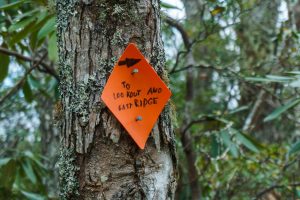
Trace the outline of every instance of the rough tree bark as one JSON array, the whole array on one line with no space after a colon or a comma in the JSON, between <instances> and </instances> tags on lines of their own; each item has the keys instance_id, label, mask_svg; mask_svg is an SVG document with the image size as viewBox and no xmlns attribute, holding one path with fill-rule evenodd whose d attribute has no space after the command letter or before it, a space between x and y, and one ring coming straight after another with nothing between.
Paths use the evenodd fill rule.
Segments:
<instances>
[{"instance_id":1,"label":"rough tree bark","mask_svg":"<svg viewBox=\"0 0 300 200\"><path fill-rule=\"evenodd\" d=\"M61 103L56 106L58 111L56 117L59 121L61 133L61 153L58 165L60 175L61 199L173 199L176 182L175 176L176 172L176 166L175 145L171 117L170 105L166 106L152 131L144 150L140 150L120 124L100 100L100 95L114 65L118 58L122 53L129 42L135 42L142 52L165 82L167 82L167 77L164 70L165 60L163 46L160 35L160 27L159 4L158 0L57 0L57 7L58 43L59 51Z\"/></svg>"}]
</instances>

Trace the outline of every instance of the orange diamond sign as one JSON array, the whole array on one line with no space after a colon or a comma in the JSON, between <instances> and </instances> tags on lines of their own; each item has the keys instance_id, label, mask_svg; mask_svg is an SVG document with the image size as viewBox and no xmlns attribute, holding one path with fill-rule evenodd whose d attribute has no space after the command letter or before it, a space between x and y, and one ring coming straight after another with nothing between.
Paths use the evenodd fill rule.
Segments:
<instances>
[{"instance_id":1,"label":"orange diamond sign","mask_svg":"<svg viewBox=\"0 0 300 200\"><path fill-rule=\"evenodd\" d=\"M132 42L127 47L114 68L105 86L101 97L109 109L120 122L131 136L138 146L143 149L151 131L155 123L163 108L171 96L171 92L157 74L138 49Z\"/></svg>"}]
</instances>

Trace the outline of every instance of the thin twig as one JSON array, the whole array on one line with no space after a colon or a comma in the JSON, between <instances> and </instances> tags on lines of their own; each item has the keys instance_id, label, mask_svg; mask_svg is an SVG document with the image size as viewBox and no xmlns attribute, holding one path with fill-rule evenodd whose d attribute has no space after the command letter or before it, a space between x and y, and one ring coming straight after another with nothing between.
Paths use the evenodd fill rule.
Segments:
<instances>
[{"instance_id":1,"label":"thin twig","mask_svg":"<svg viewBox=\"0 0 300 200\"><path fill-rule=\"evenodd\" d=\"M270 187L265 189L257 194L255 199L259 199L264 195L269 192L270 192L275 189L282 188L286 186L288 186L295 187L300 186L300 183L291 183L293 184L286 185L282 185L276 184Z\"/></svg>"},{"instance_id":2,"label":"thin twig","mask_svg":"<svg viewBox=\"0 0 300 200\"><path fill-rule=\"evenodd\" d=\"M33 70L38 66L40 65L43 60L47 55L47 53L45 53L38 62L34 63L25 73L23 77L16 83L16 85L11 88L0 100L0 105L3 104L4 101L10 97L15 93L23 86L25 81L27 77L31 72Z\"/></svg>"},{"instance_id":3,"label":"thin twig","mask_svg":"<svg viewBox=\"0 0 300 200\"><path fill-rule=\"evenodd\" d=\"M181 133L183 135L195 124L201 123L209 121L219 121L218 119L212 116L205 116L201 117L202 118L196 120L192 120L192 121L188 123Z\"/></svg>"},{"instance_id":4,"label":"thin twig","mask_svg":"<svg viewBox=\"0 0 300 200\"><path fill-rule=\"evenodd\" d=\"M169 72L170 75L173 74L183 71L187 70L191 68L205 68L216 69L216 68L213 66L198 65L196 66L192 65L188 65L188 66L182 68L175 70L177 69L171 70L170 74ZM221 70L219 69L217 69L217 70Z\"/></svg>"},{"instance_id":5,"label":"thin twig","mask_svg":"<svg viewBox=\"0 0 300 200\"><path fill-rule=\"evenodd\" d=\"M176 56L176 60L174 65L170 71L169 74L175 73L175 72L177 68L179 63L179 59L182 54L183 54L185 57L187 53L188 55L188 51L179 51Z\"/></svg>"},{"instance_id":6,"label":"thin twig","mask_svg":"<svg viewBox=\"0 0 300 200\"><path fill-rule=\"evenodd\" d=\"M7 55L16 57L16 58L29 62L37 62L40 60L34 59L30 57L25 56L17 52L13 51L10 50L2 47L0 47L0 52ZM58 81L59 81L59 77L57 73L56 73L54 69L45 63L44 62L40 62L39 65L40 65L46 70L42 71L45 72L51 75Z\"/></svg>"}]
</instances>

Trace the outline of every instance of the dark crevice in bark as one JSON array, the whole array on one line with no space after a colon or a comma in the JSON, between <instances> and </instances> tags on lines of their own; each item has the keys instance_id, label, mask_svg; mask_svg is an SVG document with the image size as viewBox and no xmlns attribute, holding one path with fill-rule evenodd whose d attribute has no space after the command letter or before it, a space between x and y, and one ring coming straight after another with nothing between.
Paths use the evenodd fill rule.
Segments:
<instances>
[{"instance_id":1,"label":"dark crevice in bark","mask_svg":"<svg viewBox=\"0 0 300 200\"><path fill-rule=\"evenodd\" d=\"M89 70L89 75L92 75L93 70L94 72L93 67L93 60L91 56L92 39L92 31L89 31L89 43L88 54L89 64L89 68L88 72Z\"/></svg>"}]
</instances>

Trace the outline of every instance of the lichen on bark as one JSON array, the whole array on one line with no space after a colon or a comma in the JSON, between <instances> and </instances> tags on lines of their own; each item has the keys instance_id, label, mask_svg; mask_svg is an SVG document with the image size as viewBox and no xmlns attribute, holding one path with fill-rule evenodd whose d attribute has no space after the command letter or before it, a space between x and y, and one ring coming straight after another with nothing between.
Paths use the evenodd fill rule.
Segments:
<instances>
[{"instance_id":1,"label":"lichen on bark","mask_svg":"<svg viewBox=\"0 0 300 200\"><path fill-rule=\"evenodd\" d=\"M78 169L76 166L75 161L76 163L75 151L71 149L61 148L60 150L60 154L59 159L57 163L57 168L59 169L60 181L60 195L61 199L70 199L79 196L79 190L78 192L79 184L76 173L77 173Z\"/></svg>"}]
</instances>

